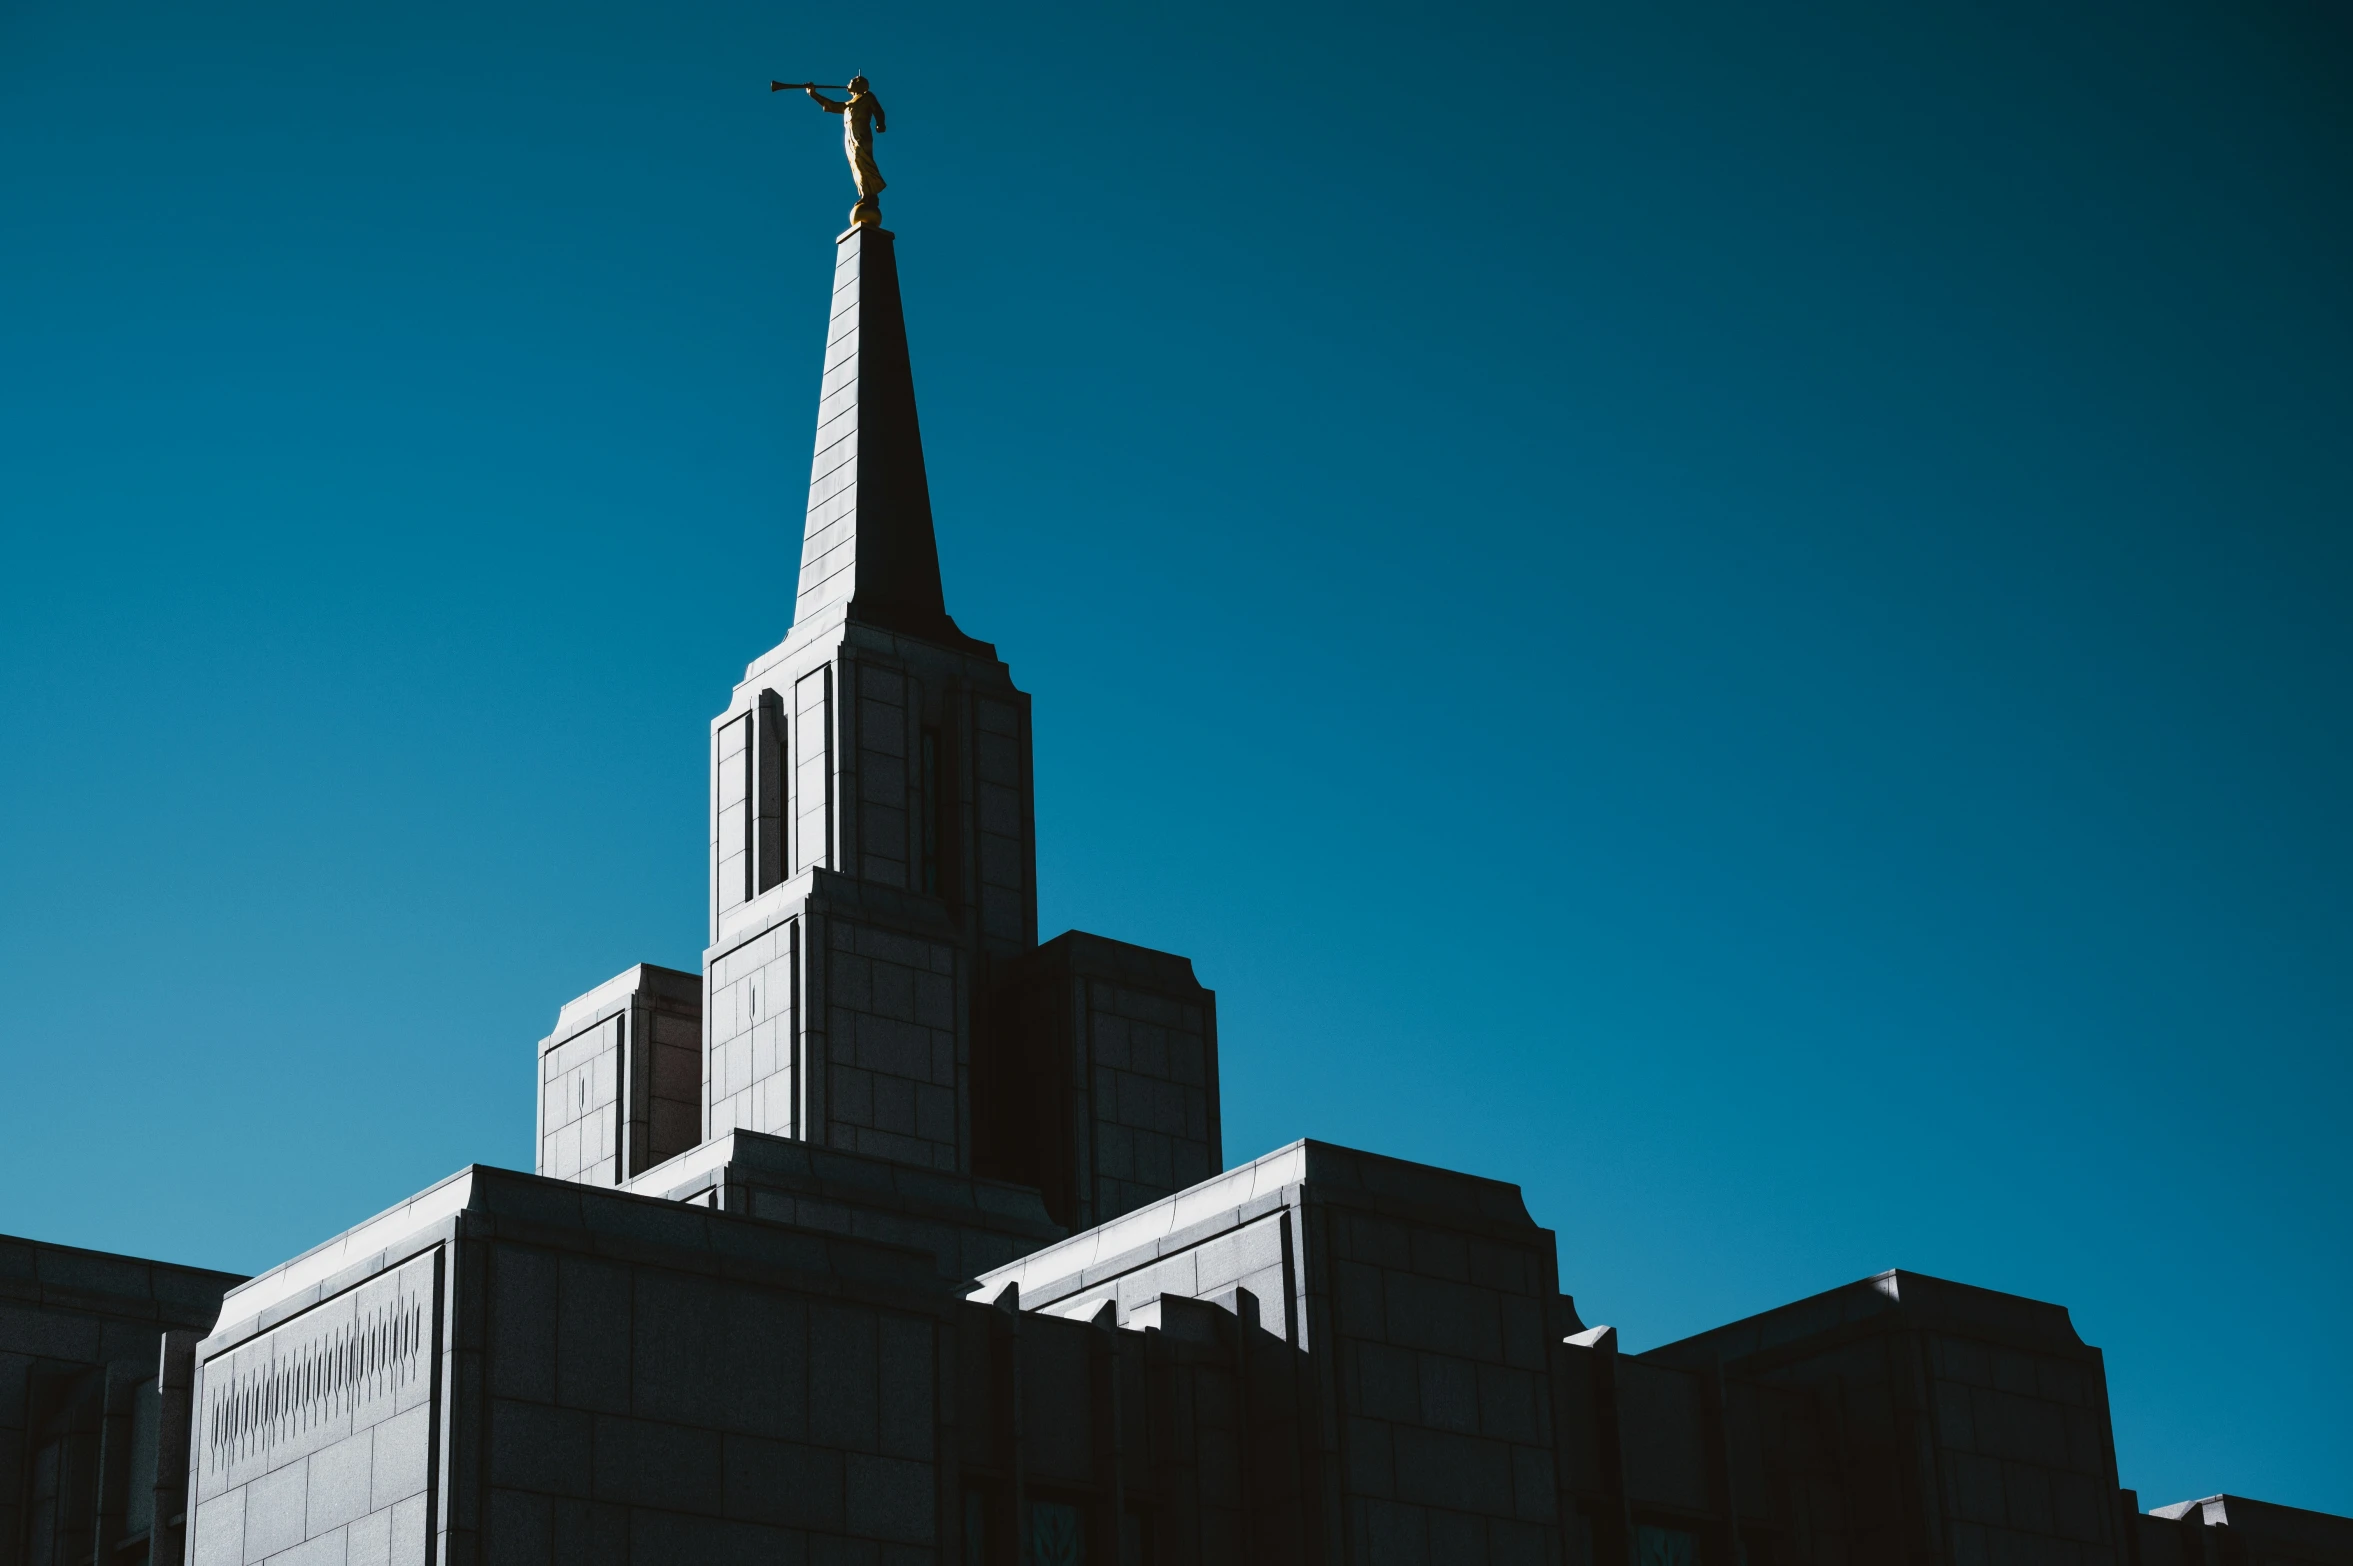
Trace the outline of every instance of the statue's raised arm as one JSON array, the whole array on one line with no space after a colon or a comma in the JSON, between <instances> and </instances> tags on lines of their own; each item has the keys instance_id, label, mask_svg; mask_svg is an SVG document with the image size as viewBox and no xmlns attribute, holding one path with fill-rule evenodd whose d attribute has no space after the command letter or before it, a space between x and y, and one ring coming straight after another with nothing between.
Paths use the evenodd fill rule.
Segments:
<instances>
[{"instance_id":1,"label":"statue's raised arm","mask_svg":"<svg viewBox=\"0 0 2353 1566\"><path fill-rule=\"evenodd\" d=\"M849 215L853 225L879 225L879 194L886 186L873 157L873 136L888 130L883 109L863 75L854 75L847 86L848 99L840 101L825 97L814 83L791 84L771 82L772 92L793 85L801 86L820 108L843 117L844 149L860 199Z\"/></svg>"}]
</instances>

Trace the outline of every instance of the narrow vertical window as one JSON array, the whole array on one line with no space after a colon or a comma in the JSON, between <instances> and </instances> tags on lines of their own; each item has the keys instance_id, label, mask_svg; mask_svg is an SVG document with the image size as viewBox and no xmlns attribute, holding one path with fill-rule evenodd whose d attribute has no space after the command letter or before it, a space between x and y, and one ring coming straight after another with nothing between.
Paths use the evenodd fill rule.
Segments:
<instances>
[{"instance_id":1,"label":"narrow vertical window","mask_svg":"<svg viewBox=\"0 0 2353 1566\"><path fill-rule=\"evenodd\" d=\"M1036 1500L1031 1503L1030 1513L1032 1553L1037 1566L1083 1566L1085 1558L1085 1532L1083 1515L1078 1505L1064 1501Z\"/></svg>"},{"instance_id":2,"label":"narrow vertical window","mask_svg":"<svg viewBox=\"0 0 2353 1566\"><path fill-rule=\"evenodd\" d=\"M754 808L752 843L754 867L752 894L766 891L787 879L789 859L785 841L789 822L785 730L786 719L782 701L775 691L763 691L756 706L750 790Z\"/></svg>"},{"instance_id":3,"label":"narrow vertical window","mask_svg":"<svg viewBox=\"0 0 2353 1566\"><path fill-rule=\"evenodd\" d=\"M939 859L940 823L943 805L940 788L939 737L937 728L924 727L920 735L920 889L928 894L940 891Z\"/></svg>"},{"instance_id":4,"label":"narrow vertical window","mask_svg":"<svg viewBox=\"0 0 2353 1566\"><path fill-rule=\"evenodd\" d=\"M964 1566L989 1566L992 1556L990 1548L989 1511L986 1494L978 1488L967 1488L964 1493Z\"/></svg>"}]
</instances>

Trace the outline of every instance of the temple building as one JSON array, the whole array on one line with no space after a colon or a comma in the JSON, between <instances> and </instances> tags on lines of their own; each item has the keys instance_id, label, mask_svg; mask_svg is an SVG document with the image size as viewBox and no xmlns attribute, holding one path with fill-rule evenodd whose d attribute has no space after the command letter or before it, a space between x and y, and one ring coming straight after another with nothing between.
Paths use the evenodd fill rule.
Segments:
<instances>
[{"instance_id":1,"label":"temple building","mask_svg":"<svg viewBox=\"0 0 2353 1566\"><path fill-rule=\"evenodd\" d=\"M0 1566L737 1566L1291 1566L2353 1566L2353 1520L2222 1495L2145 1510L2117 1473L2102 1359L2059 1306L1893 1270L1637 1355L1577 1312L1554 1243L1508 1182L1305 1140L1229 1166L1221 1134L1216 999L1186 958L1079 931L1039 941L1029 694L945 606L891 233L865 222L839 237L803 548L785 639L753 659L709 732L708 929L699 973L639 964L561 1006L538 1050L535 1169L470 1167L254 1278L0 1239Z\"/></svg>"}]
</instances>

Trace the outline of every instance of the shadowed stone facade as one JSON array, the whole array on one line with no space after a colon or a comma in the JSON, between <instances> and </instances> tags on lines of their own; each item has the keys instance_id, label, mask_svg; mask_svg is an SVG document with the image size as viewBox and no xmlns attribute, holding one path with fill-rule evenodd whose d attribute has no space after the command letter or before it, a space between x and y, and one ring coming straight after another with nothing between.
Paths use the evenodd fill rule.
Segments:
<instances>
[{"instance_id":1,"label":"shadowed stone facade","mask_svg":"<svg viewBox=\"0 0 2353 1566\"><path fill-rule=\"evenodd\" d=\"M1185 958L1075 931L1038 942L1029 696L945 611L891 234L871 225L840 236L792 629L752 663L709 729L709 912L700 973L639 964L563 1006L538 1051L535 1172L471 1167L254 1279L0 1239L0 1566L416 1566L750 1566L1226 1566L2353 1566L2353 1521L2222 1495L2143 1512L2117 1477L2102 1362L2059 1306L1896 1271L1634 1356L1563 1293L1556 1244L1509 1183L1305 1140L1229 1169L1223 1163L1215 999Z\"/></svg>"}]
</instances>

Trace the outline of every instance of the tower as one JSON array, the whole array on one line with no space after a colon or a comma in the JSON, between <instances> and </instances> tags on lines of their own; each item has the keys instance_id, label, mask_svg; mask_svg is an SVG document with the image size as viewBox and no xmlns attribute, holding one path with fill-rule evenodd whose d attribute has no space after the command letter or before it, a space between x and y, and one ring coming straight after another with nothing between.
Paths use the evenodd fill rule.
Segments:
<instances>
[{"instance_id":1,"label":"tower","mask_svg":"<svg viewBox=\"0 0 2353 1566\"><path fill-rule=\"evenodd\" d=\"M1036 1187L1056 1223L1084 1228L1186 1187L1222 1169L1214 1000L1184 958L1075 931L1038 944L1030 704L991 645L965 634L946 610L892 232L861 223L838 237L803 543L786 639L751 663L709 731L708 923L701 978L641 964L568 1004L540 1048L540 1173L587 1183L660 1187L662 1162L718 1137L761 1135L944 1173L985 1176ZM677 1047L699 1023L700 1052Z\"/></svg>"},{"instance_id":2,"label":"tower","mask_svg":"<svg viewBox=\"0 0 2353 1566\"><path fill-rule=\"evenodd\" d=\"M973 1170L972 1082L976 1021L992 965L1037 943L1028 702L991 646L963 634L945 609L891 232L862 224L840 235L793 623L784 642L753 662L711 728L710 929L707 972L706 1135L743 1128L945 1170Z\"/></svg>"}]
</instances>

